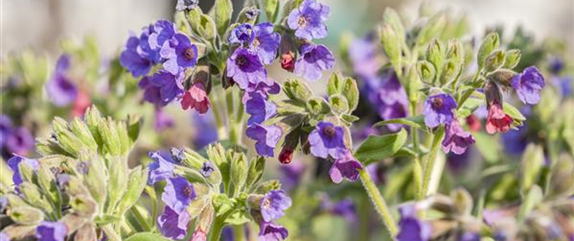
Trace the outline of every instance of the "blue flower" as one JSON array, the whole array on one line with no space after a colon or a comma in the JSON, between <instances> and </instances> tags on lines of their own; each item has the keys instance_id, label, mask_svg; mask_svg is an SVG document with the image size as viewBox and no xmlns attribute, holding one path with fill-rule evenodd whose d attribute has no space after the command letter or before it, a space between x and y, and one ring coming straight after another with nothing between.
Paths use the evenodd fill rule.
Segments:
<instances>
[{"instance_id":1,"label":"blue flower","mask_svg":"<svg viewBox=\"0 0 574 241\"><path fill-rule=\"evenodd\" d=\"M13 173L13 177L12 179L14 184L18 187L23 181L21 176L19 172L20 171L19 166L20 165L29 165L33 170L37 170L39 166L39 164L38 160L34 159L30 159L20 156L16 155L14 156L8 160L8 166L12 169Z\"/></svg>"},{"instance_id":2,"label":"blue flower","mask_svg":"<svg viewBox=\"0 0 574 241\"><path fill-rule=\"evenodd\" d=\"M134 77L144 76L148 74L153 64L151 60L145 57L142 57L138 51L140 40L135 36L130 36L127 41L125 45L124 50L120 53L120 57L119 59L122 66L130 71Z\"/></svg>"},{"instance_id":3,"label":"blue flower","mask_svg":"<svg viewBox=\"0 0 574 241\"><path fill-rule=\"evenodd\" d=\"M423 113L425 117L425 122L426 126L430 128L434 128L442 124L448 124L452 122L454 118L454 111L457 107L456 102L453 97L447 94L439 94L430 96L425 102L424 105Z\"/></svg>"},{"instance_id":4,"label":"blue flower","mask_svg":"<svg viewBox=\"0 0 574 241\"><path fill-rule=\"evenodd\" d=\"M7 139L12 131L12 125L13 127L12 121L9 116L2 114L0 114L0 148L3 147Z\"/></svg>"},{"instance_id":5,"label":"blue flower","mask_svg":"<svg viewBox=\"0 0 574 241\"><path fill-rule=\"evenodd\" d=\"M326 46L322 45L317 45L310 43L306 43L301 46L299 51L300 55L295 64L294 73L299 76L303 76L306 80L313 81L320 79L322 75L322 71L331 69L334 67L335 59L332 53Z\"/></svg>"},{"instance_id":6,"label":"blue flower","mask_svg":"<svg viewBox=\"0 0 574 241\"><path fill-rule=\"evenodd\" d=\"M358 170L362 170L363 168L362 164L355 159L352 154L349 150L343 149L342 154L338 154L338 158L336 158L333 164L330 169L329 173L331 178L334 183L338 183L342 182L343 178L344 178L350 181L356 181L360 175Z\"/></svg>"},{"instance_id":7,"label":"blue flower","mask_svg":"<svg viewBox=\"0 0 574 241\"><path fill-rule=\"evenodd\" d=\"M151 152L147 155L154 161L148 165L149 172L148 179L148 185L152 185L159 181L167 179L173 177L174 173L173 172L175 168L176 162L172 158L171 154L164 152L157 151L159 152Z\"/></svg>"},{"instance_id":8,"label":"blue flower","mask_svg":"<svg viewBox=\"0 0 574 241\"><path fill-rule=\"evenodd\" d=\"M282 226L269 222L261 222L260 225L259 241L280 241L285 240L288 236L288 230L286 229Z\"/></svg>"},{"instance_id":9,"label":"blue flower","mask_svg":"<svg viewBox=\"0 0 574 241\"><path fill-rule=\"evenodd\" d=\"M36 229L36 237L37 237L39 241L64 241L67 234L67 228L65 224L61 222L51 222L43 221Z\"/></svg>"},{"instance_id":10,"label":"blue flower","mask_svg":"<svg viewBox=\"0 0 574 241\"><path fill-rule=\"evenodd\" d=\"M183 89L183 75L173 75L166 71L161 70L152 76L147 79L148 83L147 87L157 87L159 91L159 99L161 106L165 105L183 94L184 90Z\"/></svg>"},{"instance_id":11,"label":"blue flower","mask_svg":"<svg viewBox=\"0 0 574 241\"><path fill-rule=\"evenodd\" d=\"M366 92L369 101L383 120L388 120L406 117L408 114L408 98L406 92L399 81L394 71L387 71L387 73L380 78L378 77L365 79L365 85L362 91ZM397 131L403 126L399 124L386 125L390 131Z\"/></svg>"},{"instance_id":12,"label":"blue flower","mask_svg":"<svg viewBox=\"0 0 574 241\"><path fill-rule=\"evenodd\" d=\"M182 34L175 34L172 41L166 41L163 45L160 52L160 56L167 60L163 64L164 68L169 72L174 75L178 74L181 70L190 67L194 67L197 62L198 55L198 51L197 46L191 43L188 37Z\"/></svg>"},{"instance_id":13,"label":"blue flower","mask_svg":"<svg viewBox=\"0 0 574 241\"><path fill-rule=\"evenodd\" d=\"M249 23L245 23L238 26L232 30L228 39L229 43L234 44L249 45L253 42L254 38L254 36L253 25Z\"/></svg>"},{"instance_id":14,"label":"blue flower","mask_svg":"<svg viewBox=\"0 0 574 241\"><path fill-rule=\"evenodd\" d=\"M318 2L314 0L305 0L298 8L294 9L290 13L287 18L287 23L290 28L295 30L295 36L309 41L313 39L318 39L323 38L327 36L327 28L324 22L326 21L329 16L330 11L329 7Z\"/></svg>"},{"instance_id":15,"label":"blue flower","mask_svg":"<svg viewBox=\"0 0 574 241\"><path fill-rule=\"evenodd\" d=\"M253 123L247 128L246 133L247 137L251 139L256 141L255 147L259 155L263 156L274 157L274 149L277 145L282 135L282 131L281 128L274 125L270 126L260 125L262 124Z\"/></svg>"},{"instance_id":16,"label":"blue flower","mask_svg":"<svg viewBox=\"0 0 574 241\"><path fill-rule=\"evenodd\" d=\"M270 222L283 216L284 216L284 211L292 205L292 201L283 190L272 190L265 194L263 198L260 203L260 207L262 216L265 222Z\"/></svg>"},{"instance_id":17,"label":"blue flower","mask_svg":"<svg viewBox=\"0 0 574 241\"><path fill-rule=\"evenodd\" d=\"M15 154L21 155L25 155L29 152L34 149L35 142L34 138L28 129L23 127L12 129L10 135L6 138L5 142L5 146L8 152Z\"/></svg>"},{"instance_id":18,"label":"blue flower","mask_svg":"<svg viewBox=\"0 0 574 241\"><path fill-rule=\"evenodd\" d=\"M429 224L418 219L414 205L408 204L398 208L401 215L401 218L399 222L399 232L396 238L399 241L426 241L430 240L431 234L431 228Z\"/></svg>"},{"instance_id":19,"label":"blue flower","mask_svg":"<svg viewBox=\"0 0 574 241\"><path fill-rule=\"evenodd\" d=\"M174 239L183 239L187 234L188 224L191 219L190 214L186 211L181 212L177 212L172 209L168 206L165 206L163 214L157 218L158 225L163 236Z\"/></svg>"},{"instance_id":20,"label":"blue flower","mask_svg":"<svg viewBox=\"0 0 574 241\"><path fill-rule=\"evenodd\" d=\"M199 0L178 0L176 5L176 9L177 11L192 10L198 6L199 2Z\"/></svg>"},{"instance_id":21,"label":"blue flower","mask_svg":"<svg viewBox=\"0 0 574 241\"><path fill-rule=\"evenodd\" d=\"M211 143L217 140L218 138L217 130L214 124L214 117L212 112L208 112L207 114L201 115L196 112L193 112L193 123L196 130L198 130L195 134L193 138L193 144L196 149L201 149Z\"/></svg>"},{"instance_id":22,"label":"blue flower","mask_svg":"<svg viewBox=\"0 0 574 241\"><path fill-rule=\"evenodd\" d=\"M279 33L274 32L274 25L268 22L264 22L259 24L258 24L253 27L253 34L254 36L251 42L251 48L257 53L264 64L271 64L276 57L279 46L281 41L281 37Z\"/></svg>"},{"instance_id":23,"label":"blue flower","mask_svg":"<svg viewBox=\"0 0 574 241\"><path fill-rule=\"evenodd\" d=\"M254 123L261 124L265 121L271 118L277 114L277 107L273 102L266 100L266 98L260 94L256 92L250 94L251 98L246 101L245 106L245 111L251 115L248 121L248 126Z\"/></svg>"},{"instance_id":24,"label":"blue flower","mask_svg":"<svg viewBox=\"0 0 574 241\"><path fill-rule=\"evenodd\" d=\"M227 77L232 78L234 82L238 84L241 89L245 89L251 84L258 84L262 82L267 82L270 86L272 81L267 79L267 72L257 53L241 47L237 48L227 61Z\"/></svg>"},{"instance_id":25,"label":"blue flower","mask_svg":"<svg viewBox=\"0 0 574 241\"><path fill-rule=\"evenodd\" d=\"M334 158L340 157L340 155L346 148L344 142L344 131L342 127L336 126L329 122L325 122L323 121L318 123L315 129L309 135L308 139L310 146L310 151L313 156L326 159L329 155Z\"/></svg>"},{"instance_id":26,"label":"blue flower","mask_svg":"<svg viewBox=\"0 0 574 241\"><path fill-rule=\"evenodd\" d=\"M51 78L46 84L46 89L51 101L55 105L61 107L66 106L70 104L75 101L78 95L78 89L75 83L67 76L67 72L70 67L70 55L64 54L59 57L55 70L55 71Z\"/></svg>"},{"instance_id":27,"label":"blue flower","mask_svg":"<svg viewBox=\"0 0 574 241\"><path fill-rule=\"evenodd\" d=\"M167 183L164 189L162 196L162 201L169 207L174 211L178 213L185 212L187 207L192 200L196 198L195 190L193 186L187 179L183 177L178 176L171 178L167 179Z\"/></svg>"},{"instance_id":28,"label":"blue flower","mask_svg":"<svg viewBox=\"0 0 574 241\"><path fill-rule=\"evenodd\" d=\"M519 98L524 104L528 104L533 105L538 103L540 99L540 95L539 91L545 86L545 82L544 78L537 68L533 66L527 68L520 74L514 76L511 81L511 85L516 91Z\"/></svg>"}]
</instances>

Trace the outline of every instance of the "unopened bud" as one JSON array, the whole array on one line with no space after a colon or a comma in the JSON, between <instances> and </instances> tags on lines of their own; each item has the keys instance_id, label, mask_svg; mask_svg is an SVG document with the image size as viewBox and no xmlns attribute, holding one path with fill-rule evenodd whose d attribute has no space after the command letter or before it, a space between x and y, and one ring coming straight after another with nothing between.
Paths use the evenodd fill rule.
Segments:
<instances>
[{"instance_id":1,"label":"unopened bud","mask_svg":"<svg viewBox=\"0 0 574 241\"><path fill-rule=\"evenodd\" d=\"M270 191L275 190L281 189L281 183L277 180L269 180L260 184L257 189L256 193L264 194Z\"/></svg>"},{"instance_id":2,"label":"unopened bud","mask_svg":"<svg viewBox=\"0 0 574 241\"><path fill-rule=\"evenodd\" d=\"M293 150L288 148L283 148L281 152L280 151L279 159L280 163L284 164L288 164L291 163L293 154Z\"/></svg>"},{"instance_id":3,"label":"unopened bud","mask_svg":"<svg viewBox=\"0 0 574 241\"><path fill-rule=\"evenodd\" d=\"M11 208L7 213L8 215L15 223L25 225L33 225L38 224L42 221L44 220L44 215L42 211L38 209L30 207L22 206L21 207Z\"/></svg>"},{"instance_id":4,"label":"unopened bud","mask_svg":"<svg viewBox=\"0 0 574 241\"><path fill-rule=\"evenodd\" d=\"M293 53L294 52L286 52L288 53L283 53L280 58L281 66L283 69L289 72L293 72L294 71L295 63L295 57Z\"/></svg>"},{"instance_id":5,"label":"unopened bud","mask_svg":"<svg viewBox=\"0 0 574 241\"><path fill-rule=\"evenodd\" d=\"M486 58L485 63L486 70L489 72L494 71L498 69L504 64L505 58L505 52L499 50L497 51L496 51L491 54Z\"/></svg>"},{"instance_id":6,"label":"unopened bud","mask_svg":"<svg viewBox=\"0 0 574 241\"><path fill-rule=\"evenodd\" d=\"M484 67L485 65L486 58L495 50L499 47L499 37L497 33L493 32L486 36L481 45L478 52L477 58L477 62L480 68Z\"/></svg>"},{"instance_id":7,"label":"unopened bud","mask_svg":"<svg viewBox=\"0 0 574 241\"><path fill-rule=\"evenodd\" d=\"M521 51L518 49L514 49L506 51L506 57L504 63L503 68L509 69L513 69L520 61L521 57Z\"/></svg>"},{"instance_id":8,"label":"unopened bud","mask_svg":"<svg viewBox=\"0 0 574 241\"><path fill-rule=\"evenodd\" d=\"M251 160L249 168L248 175L246 182L246 189L250 188L260 180L263 174L263 172L265 168L265 160L263 157L259 157Z\"/></svg>"}]
</instances>

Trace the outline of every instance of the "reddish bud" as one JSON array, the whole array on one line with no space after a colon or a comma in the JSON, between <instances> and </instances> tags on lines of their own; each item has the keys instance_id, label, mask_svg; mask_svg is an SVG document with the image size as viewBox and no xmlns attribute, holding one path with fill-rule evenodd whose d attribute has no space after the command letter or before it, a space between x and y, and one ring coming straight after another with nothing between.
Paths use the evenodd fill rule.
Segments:
<instances>
[{"instance_id":1,"label":"reddish bud","mask_svg":"<svg viewBox=\"0 0 574 241\"><path fill-rule=\"evenodd\" d=\"M288 53L283 53L281 56L281 67L285 70L291 72L293 72L295 65L295 61L294 56L292 52L286 52Z\"/></svg>"},{"instance_id":2,"label":"reddish bud","mask_svg":"<svg viewBox=\"0 0 574 241\"><path fill-rule=\"evenodd\" d=\"M476 132L480 131L481 127L481 123L477 116L473 114L472 114L466 118L466 122L469 127L469 128L472 132Z\"/></svg>"},{"instance_id":3,"label":"reddish bud","mask_svg":"<svg viewBox=\"0 0 574 241\"><path fill-rule=\"evenodd\" d=\"M86 91L80 90L76 99L73 105L72 112L72 116L75 117L82 117L82 116L87 108L91 106L92 104L90 97Z\"/></svg>"},{"instance_id":4,"label":"reddish bud","mask_svg":"<svg viewBox=\"0 0 574 241\"><path fill-rule=\"evenodd\" d=\"M284 148L281 152L279 156L279 159L280 163L284 164L288 164L292 161L293 151L292 149Z\"/></svg>"}]
</instances>

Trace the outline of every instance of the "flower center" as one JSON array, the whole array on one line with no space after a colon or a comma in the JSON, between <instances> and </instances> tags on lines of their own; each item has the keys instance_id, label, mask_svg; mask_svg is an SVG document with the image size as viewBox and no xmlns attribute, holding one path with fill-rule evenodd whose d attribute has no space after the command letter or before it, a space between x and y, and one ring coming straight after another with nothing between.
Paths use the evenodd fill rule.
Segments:
<instances>
[{"instance_id":1,"label":"flower center","mask_svg":"<svg viewBox=\"0 0 574 241\"><path fill-rule=\"evenodd\" d=\"M254 38L253 43L252 41L252 45L255 49L256 48L260 45L259 39L258 41L258 38Z\"/></svg>"},{"instance_id":2,"label":"flower center","mask_svg":"<svg viewBox=\"0 0 574 241\"><path fill-rule=\"evenodd\" d=\"M182 191L185 196L187 197L191 197L191 196L193 192L193 187L191 186L187 186L182 190L184 191Z\"/></svg>"},{"instance_id":3,"label":"flower center","mask_svg":"<svg viewBox=\"0 0 574 241\"><path fill-rule=\"evenodd\" d=\"M271 203L269 199L266 199L264 200L262 205L264 209L269 209L271 205Z\"/></svg>"},{"instance_id":4,"label":"flower center","mask_svg":"<svg viewBox=\"0 0 574 241\"><path fill-rule=\"evenodd\" d=\"M326 136L331 138L335 136L336 132L335 128L332 126L328 126L324 128L323 131Z\"/></svg>"},{"instance_id":5,"label":"flower center","mask_svg":"<svg viewBox=\"0 0 574 241\"><path fill-rule=\"evenodd\" d=\"M307 19L306 16L301 15L301 16L298 17L297 23L300 28L301 28L305 27L307 23Z\"/></svg>"},{"instance_id":6,"label":"flower center","mask_svg":"<svg viewBox=\"0 0 574 241\"><path fill-rule=\"evenodd\" d=\"M190 47L186 49L185 49L184 53L184 57L188 60L193 60L195 57L195 53L191 47Z\"/></svg>"},{"instance_id":7,"label":"flower center","mask_svg":"<svg viewBox=\"0 0 574 241\"><path fill-rule=\"evenodd\" d=\"M440 108L442 107L444 103L442 98L434 98L432 101L432 107L436 109Z\"/></svg>"},{"instance_id":8,"label":"flower center","mask_svg":"<svg viewBox=\"0 0 574 241\"><path fill-rule=\"evenodd\" d=\"M247 58L244 56L242 55L237 57L235 62L237 65L242 67L246 65L247 63Z\"/></svg>"}]
</instances>

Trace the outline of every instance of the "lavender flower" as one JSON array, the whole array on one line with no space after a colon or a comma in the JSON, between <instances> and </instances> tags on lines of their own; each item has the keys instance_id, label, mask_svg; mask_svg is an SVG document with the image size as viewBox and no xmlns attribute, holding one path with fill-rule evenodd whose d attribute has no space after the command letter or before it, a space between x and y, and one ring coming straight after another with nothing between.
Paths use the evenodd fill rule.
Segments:
<instances>
[{"instance_id":1,"label":"lavender flower","mask_svg":"<svg viewBox=\"0 0 574 241\"><path fill-rule=\"evenodd\" d=\"M254 26L253 29L254 36L253 40L251 44L251 48L257 53L264 64L271 64L275 58L277 54L277 50L280 44L281 38L279 33L274 32L274 25L268 22L264 22Z\"/></svg>"},{"instance_id":2,"label":"lavender flower","mask_svg":"<svg viewBox=\"0 0 574 241\"><path fill-rule=\"evenodd\" d=\"M159 20L150 28L151 32L149 33L149 37L147 38L147 45L144 43L139 45L144 49L144 51L149 53L155 57L151 59L157 60L155 61L158 62L158 55L161 57L160 51L165 42L169 41L173 38L176 33L176 29L175 23L167 20ZM140 41L145 40L145 38L140 38Z\"/></svg>"},{"instance_id":3,"label":"lavender flower","mask_svg":"<svg viewBox=\"0 0 574 241\"><path fill-rule=\"evenodd\" d=\"M37 170L39 166L39 164L38 160L34 159L30 159L20 156L16 155L12 157L7 161L8 166L12 169L13 173L13 179L12 177L13 183L17 186L19 186L23 181L21 175L20 177L19 169L19 165L23 164L24 165L29 165L33 170Z\"/></svg>"},{"instance_id":4,"label":"lavender flower","mask_svg":"<svg viewBox=\"0 0 574 241\"><path fill-rule=\"evenodd\" d=\"M197 46L191 43L188 37L182 34L177 33L173 37L173 41L166 41L163 45L160 52L160 56L167 60L163 64L164 68L169 72L174 75L178 74L181 70L190 67L194 67L197 62L198 52Z\"/></svg>"},{"instance_id":5,"label":"lavender flower","mask_svg":"<svg viewBox=\"0 0 574 241\"><path fill-rule=\"evenodd\" d=\"M356 181L360 175L358 170L362 170L363 168L362 164L353 157L351 152L345 149L342 154L338 154L339 157L337 158L331 167L329 173L331 178L334 183L338 183L342 182L343 178L344 178L350 181Z\"/></svg>"},{"instance_id":6,"label":"lavender flower","mask_svg":"<svg viewBox=\"0 0 574 241\"><path fill-rule=\"evenodd\" d=\"M269 222L261 222L260 225L259 241L280 241L285 240L288 236L288 230L286 229L282 226Z\"/></svg>"},{"instance_id":7,"label":"lavender flower","mask_svg":"<svg viewBox=\"0 0 574 241\"><path fill-rule=\"evenodd\" d=\"M250 99L251 99L253 94L258 94L262 96L266 99L270 94L278 94L280 91L281 87L274 81L270 79L266 82L261 82L257 84L249 84L249 86L245 89L245 93L242 100L244 104L245 103Z\"/></svg>"},{"instance_id":8,"label":"lavender flower","mask_svg":"<svg viewBox=\"0 0 574 241\"><path fill-rule=\"evenodd\" d=\"M161 108L156 108L155 113L155 122L154 129L157 131L161 131L167 128L172 128L175 124L175 120L168 114L161 110Z\"/></svg>"},{"instance_id":9,"label":"lavender flower","mask_svg":"<svg viewBox=\"0 0 574 241\"><path fill-rule=\"evenodd\" d=\"M36 229L36 236L39 241L64 241L67 234L67 228L65 224L61 222L51 222L43 221Z\"/></svg>"},{"instance_id":10,"label":"lavender flower","mask_svg":"<svg viewBox=\"0 0 574 241\"><path fill-rule=\"evenodd\" d=\"M13 127L12 121L9 116L2 114L0 114L0 148L4 146L5 143L7 138L9 137L12 130L12 125Z\"/></svg>"},{"instance_id":11,"label":"lavender flower","mask_svg":"<svg viewBox=\"0 0 574 241\"><path fill-rule=\"evenodd\" d=\"M426 241L430 240L431 234L431 229L430 225L418 219L414 206L415 205L410 204L405 205L401 207L400 206L399 211L401 215L401 218L399 222L399 232L396 237L398 241Z\"/></svg>"},{"instance_id":12,"label":"lavender flower","mask_svg":"<svg viewBox=\"0 0 574 241\"><path fill-rule=\"evenodd\" d=\"M447 153L452 152L459 155L463 154L467 150L468 146L475 142L474 138L469 132L465 132L460 125L457 119L453 119L450 123L445 125L445 136L442 142L442 147L444 152Z\"/></svg>"},{"instance_id":13,"label":"lavender flower","mask_svg":"<svg viewBox=\"0 0 574 241\"><path fill-rule=\"evenodd\" d=\"M139 52L142 49L139 49L140 41L137 36L130 36L127 41L125 45L124 49L121 53L119 59L122 66L130 71L134 77L138 77L147 75L152 67L153 63L150 59L141 56Z\"/></svg>"},{"instance_id":14,"label":"lavender flower","mask_svg":"<svg viewBox=\"0 0 574 241\"><path fill-rule=\"evenodd\" d=\"M53 104L59 107L67 106L73 102L77 98L78 94L78 89L74 82L67 76L67 72L70 67L70 56L66 54L62 54L59 58L57 62L55 71L50 80L46 84L46 89L49 96Z\"/></svg>"},{"instance_id":15,"label":"lavender flower","mask_svg":"<svg viewBox=\"0 0 574 241\"><path fill-rule=\"evenodd\" d=\"M4 232L0 232L0 241L10 241L10 237L5 233Z\"/></svg>"},{"instance_id":16,"label":"lavender flower","mask_svg":"<svg viewBox=\"0 0 574 241\"><path fill-rule=\"evenodd\" d=\"M8 152L20 155L28 154L29 151L34 149L35 142L33 137L29 130L23 127L12 129L10 135L6 138L5 142L5 146Z\"/></svg>"},{"instance_id":17,"label":"lavender flower","mask_svg":"<svg viewBox=\"0 0 574 241\"><path fill-rule=\"evenodd\" d=\"M193 116L193 123L196 130L202 130L194 134L193 140L193 144L195 148L200 149L213 142L217 140L218 137L217 130L214 124L213 117L214 119L213 113L209 112L208 114L201 115L194 111Z\"/></svg>"},{"instance_id":18,"label":"lavender flower","mask_svg":"<svg viewBox=\"0 0 574 241\"><path fill-rule=\"evenodd\" d=\"M305 0L299 8L293 9L287 18L287 23L289 27L295 31L295 36L309 41L313 39L318 39L323 38L327 36L327 28L324 22L326 21L329 16L330 11L329 7L317 2L314 0Z\"/></svg>"},{"instance_id":19,"label":"lavender flower","mask_svg":"<svg viewBox=\"0 0 574 241\"><path fill-rule=\"evenodd\" d=\"M169 207L177 213L181 213L186 211L186 208L192 200L196 198L195 190L193 186L186 178L177 176L172 178L167 179L167 183L164 189L162 196L162 201Z\"/></svg>"},{"instance_id":20,"label":"lavender flower","mask_svg":"<svg viewBox=\"0 0 574 241\"><path fill-rule=\"evenodd\" d=\"M294 162L294 163L287 165L282 165L279 167L282 174L281 177L281 181L283 188L289 191L297 186L301 180L302 174L303 174L305 169L305 165L301 162Z\"/></svg>"},{"instance_id":21,"label":"lavender flower","mask_svg":"<svg viewBox=\"0 0 574 241\"><path fill-rule=\"evenodd\" d=\"M248 121L248 125L251 125L253 123L261 124L265 121L271 118L277 114L277 109L276 105L272 102L265 99L265 97L260 94L256 92L250 94L251 99L247 100L245 104L245 111L251 115Z\"/></svg>"},{"instance_id":22,"label":"lavender flower","mask_svg":"<svg viewBox=\"0 0 574 241\"><path fill-rule=\"evenodd\" d=\"M187 211L177 212L172 209L168 206L165 206L163 214L157 218L158 225L163 236L174 239L180 239L184 238L187 234L188 223L191 219L191 217Z\"/></svg>"},{"instance_id":23,"label":"lavender flower","mask_svg":"<svg viewBox=\"0 0 574 241\"><path fill-rule=\"evenodd\" d=\"M400 83L394 71L389 71L381 78L367 78L363 91L366 92L370 103L375 107L380 118L387 120L406 117L408 113L408 98L406 92ZM403 126L399 124L386 125L390 131L397 131Z\"/></svg>"},{"instance_id":24,"label":"lavender flower","mask_svg":"<svg viewBox=\"0 0 574 241\"><path fill-rule=\"evenodd\" d=\"M357 39L352 42L349 48L350 59L353 65L354 72L360 76L364 78L376 78L379 69L381 64L379 59L376 53L376 45L371 41L367 39Z\"/></svg>"},{"instance_id":25,"label":"lavender flower","mask_svg":"<svg viewBox=\"0 0 574 241\"><path fill-rule=\"evenodd\" d=\"M316 157L327 159L326 158L330 155L331 157L338 158L342 152L341 151L346 149L344 142L344 129L329 122L322 121L318 123L316 127L310 134L308 138L311 153Z\"/></svg>"},{"instance_id":26,"label":"lavender flower","mask_svg":"<svg viewBox=\"0 0 574 241\"><path fill-rule=\"evenodd\" d=\"M162 106L165 105L183 94L183 87L182 83L183 79L183 75L173 75L168 72L164 71L159 71L149 78L147 87L155 87L159 88L159 100ZM157 96L150 99L154 100ZM140 84L140 88L142 87Z\"/></svg>"},{"instance_id":27,"label":"lavender flower","mask_svg":"<svg viewBox=\"0 0 574 241\"><path fill-rule=\"evenodd\" d=\"M147 155L154 161L148 165L149 172L148 179L148 185L152 185L159 181L167 179L173 177L174 173L173 172L175 168L176 162L172 159L172 155L168 153L159 151L157 152L151 152Z\"/></svg>"},{"instance_id":28,"label":"lavender flower","mask_svg":"<svg viewBox=\"0 0 574 241\"><path fill-rule=\"evenodd\" d=\"M213 162L209 161L207 161L202 164L202 168L200 169L200 173L201 173L203 177L207 178L208 177L212 174L215 169Z\"/></svg>"},{"instance_id":29,"label":"lavender flower","mask_svg":"<svg viewBox=\"0 0 574 241\"><path fill-rule=\"evenodd\" d=\"M426 126L430 128L434 128L442 124L447 124L452 122L454 118L454 111L457 107L456 102L453 97L447 94L438 94L429 97L425 102L423 112L425 116L425 122Z\"/></svg>"},{"instance_id":30,"label":"lavender flower","mask_svg":"<svg viewBox=\"0 0 574 241\"><path fill-rule=\"evenodd\" d=\"M255 36L254 35L253 25L249 23L245 23L238 26L232 30L228 39L229 43L233 44L250 45L253 41Z\"/></svg>"},{"instance_id":31,"label":"lavender flower","mask_svg":"<svg viewBox=\"0 0 574 241\"><path fill-rule=\"evenodd\" d=\"M143 96L143 100L153 104L156 106L164 106L168 104L168 102L164 102L161 97L160 91L160 87L157 86L153 84L150 81L149 77L144 77L139 81L138 85L139 89L143 90L144 92Z\"/></svg>"},{"instance_id":32,"label":"lavender flower","mask_svg":"<svg viewBox=\"0 0 574 241\"><path fill-rule=\"evenodd\" d=\"M572 76L566 76L559 78L555 81L557 82L556 85L560 91L561 94L563 98L568 98L572 96L573 90L572 82L573 82Z\"/></svg>"},{"instance_id":33,"label":"lavender flower","mask_svg":"<svg viewBox=\"0 0 574 241\"><path fill-rule=\"evenodd\" d=\"M178 0L176 5L176 9L177 11L192 10L198 6L199 2L199 0Z\"/></svg>"},{"instance_id":34,"label":"lavender flower","mask_svg":"<svg viewBox=\"0 0 574 241\"><path fill-rule=\"evenodd\" d=\"M267 72L262 63L258 55L254 52L244 48L239 47L234 52L227 61L227 77L231 77L233 81L237 83L241 89L246 89L250 84L257 84L261 82L266 82L271 85L267 78Z\"/></svg>"},{"instance_id":35,"label":"lavender flower","mask_svg":"<svg viewBox=\"0 0 574 241\"><path fill-rule=\"evenodd\" d=\"M334 67L335 59L332 53L326 46L322 45L317 45L310 43L306 43L301 46L299 51L300 55L295 64L294 73L299 76L303 76L304 78L310 81L315 81L321 78L322 74L322 71L331 69Z\"/></svg>"},{"instance_id":36,"label":"lavender flower","mask_svg":"<svg viewBox=\"0 0 574 241\"><path fill-rule=\"evenodd\" d=\"M246 133L247 137L256 141L255 147L259 155L263 156L274 157L274 149L277 145L282 135L282 131L280 127L274 125L270 126L260 125L262 124L253 123L247 128Z\"/></svg>"},{"instance_id":37,"label":"lavender flower","mask_svg":"<svg viewBox=\"0 0 574 241\"><path fill-rule=\"evenodd\" d=\"M270 222L283 216L284 215L284 211L292 205L291 198L286 195L285 191L281 190L272 190L265 194L265 195L261 201L260 205L262 217L265 222Z\"/></svg>"},{"instance_id":38,"label":"lavender flower","mask_svg":"<svg viewBox=\"0 0 574 241\"><path fill-rule=\"evenodd\" d=\"M511 81L511 86L515 89L517 93L519 98L523 103L533 105L538 103L540 99L540 95L539 91L545 86L545 82L544 78L537 68L533 66L527 68L520 74L514 76Z\"/></svg>"}]
</instances>

